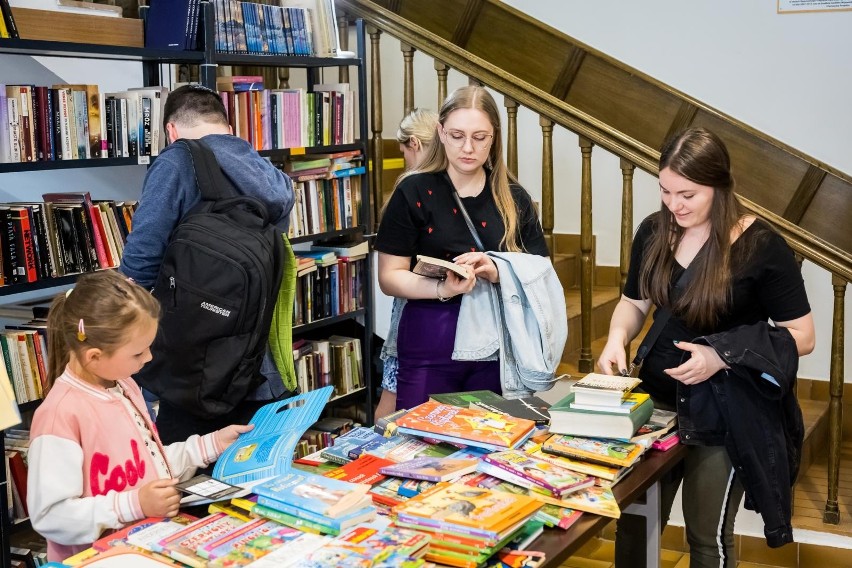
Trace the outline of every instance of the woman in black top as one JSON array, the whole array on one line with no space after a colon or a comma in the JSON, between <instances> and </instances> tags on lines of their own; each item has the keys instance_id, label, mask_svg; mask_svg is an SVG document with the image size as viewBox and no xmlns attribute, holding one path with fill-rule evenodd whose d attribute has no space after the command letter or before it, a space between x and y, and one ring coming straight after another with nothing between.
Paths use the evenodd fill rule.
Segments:
<instances>
[{"instance_id":1,"label":"woman in black top","mask_svg":"<svg viewBox=\"0 0 852 568\"><path fill-rule=\"evenodd\" d=\"M418 167L400 178L383 214L375 245L379 255L379 284L385 294L408 299L399 326L397 348L399 364L396 408L410 408L426 401L431 393L487 389L500 393L500 369L497 361L456 362L451 359L461 298L475 286L479 277L495 283L500 279L496 267L486 254L478 249L452 194L457 191L486 250L515 251L548 256L548 251L531 198L509 173L503 160L498 107L489 93L480 86L462 87L450 94L440 109L437 129L440 142L432 145ZM464 266L475 278L464 279L450 272L445 280L427 278L411 272L417 254L449 260Z\"/></svg>"},{"instance_id":2,"label":"woman in black top","mask_svg":"<svg viewBox=\"0 0 852 568\"><path fill-rule=\"evenodd\" d=\"M662 202L660 211L643 220L634 239L628 276L623 295L612 316L608 339L597 365L606 375L628 370L626 345L638 335L652 306L670 308L672 315L640 367L641 387L652 395L657 406L675 408L689 396L689 390L729 367L711 346L694 343L692 339L770 320L790 331L800 356L812 352L814 345L813 320L798 265L785 241L764 222L744 213L736 198L727 147L716 135L702 128L692 128L671 139L661 150L659 181ZM736 566L732 527L743 492L721 440L681 440L691 446L684 465L684 514L692 566ZM644 533L624 520L617 529L616 556L617 566L636 566L635 560L645 556L630 547L644 544ZM680 478L663 494L664 523L667 519ZM673 294L673 285L686 268L693 264L691 277L683 290Z\"/></svg>"}]
</instances>

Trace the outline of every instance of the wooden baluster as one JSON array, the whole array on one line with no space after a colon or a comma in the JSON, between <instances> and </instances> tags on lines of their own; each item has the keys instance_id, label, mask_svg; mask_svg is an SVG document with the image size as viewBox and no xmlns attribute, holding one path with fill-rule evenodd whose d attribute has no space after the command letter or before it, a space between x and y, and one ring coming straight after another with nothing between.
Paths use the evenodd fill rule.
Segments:
<instances>
[{"instance_id":1,"label":"wooden baluster","mask_svg":"<svg viewBox=\"0 0 852 568\"><path fill-rule=\"evenodd\" d=\"M847 282L834 274L832 281L834 292L834 303L831 350L830 377L829 432L828 494L823 519L825 523L834 524L839 524L840 520L838 501L838 495L840 460L842 436L842 402L844 382L844 343L845 339L844 316L845 293Z\"/></svg>"},{"instance_id":2,"label":"wooden baluster","mask_svg":"<svg viewBox=\"0 0 852 568\"><path fill-rule=\"evenodd\" d=\"M510 172L517 177L518 173L517 117L518 103L509 97L504 97L504 105L507 111L507 144L506 155L507 167Z\"/></svg>"},{"instance_id":3,"label":"wooden baluster","mask_svg":"<svg viewBox=\"0 0 852 568\"><path fill-rule=\"evenodd\" d=\"M282 89L289 89L290 68L285 67L276 67L277 73L277 88Z\"/></svg>"},{"instance_id":4,"label":"wooden baluster","mask_svg":"<svg viewBox=\"0 0 852 568\"><path fill-rule=\"evenodd\" d=\"M437 73L438 79L438 104L434 111L438 112L447 96L447 79L449 67L447 65L436 60L434 63L434 67Z\"/></svg>"},{"instance_id":5,"label":"wooden baluster","mask_svg":"<svg viewBox=\"0 0 852 568\"><path fill-rule=\"evenodd\" d=\"M341 50L345 51L349 51L349 19L345 14L341 13L338 17L338 22L339 44ZM339 82L342 83L349 83L349 66L338 66Z\"/></svg>"},{"instance_id":6,"label":"wooden baluster","mask_svg":"<svg viewBox=\"0 0 852 568\"><path fill-rule=\"evenodd\" d=\"M622 157L620 164L623 179L622 198L621 227L620 262L620 270L619 291L623 292L627 276L630 259L630 254L632 245L633 225L633 182L635 169L635 165Z\"/></svg>"},{"instance_id":7,"label":"wooden baluster","mask_svg":"<svg viewBox=\"0 0 852 568\"><path fill-rule=\"evenodd\" d=\"M414 81L413 60L415 48L403 42L400 42L400 48L403 54L404 62L404 75L403 98L403 116L407 116L414 108Z\"/></svg>"},{"instance_id":8,"label":"wooden baluster","mask_svg":"<svg viewBox=\"0 0 852 568\"><path fill-rule=\"evenodd\" d=\"M592 248L593 244L592 223L592 180L591 157L594 144L590 139L580 136L579 143L582 155L581 194L581 326L581 346L578 364L578 370L583 373L592 372L594 367L591 350L592 318L592 305L593 267Z\"/></svg>"},{"instance_id":9,"label":"wooden baluster","mask_svg":"<svg viewBox=\"0 0 852 568\"><path fill-rule=\"evenodd\" d=\"M542 131L542 161L541 165L542 179L541 224L552 262L554 260L555 244L553 236L554 222L554 193L553 148L552 139L554 122L541 115L539 121Z\"/></svg>"},{"instance_id":10,"label":"wooden baluster","mask_svg":"<svg viewBox=\"0 0 852 568\"><path fill-rule=\"evenodd\" d=\"M371 127L373 134L371 142L372 150L372 169L370 177L372 194L372 218L376 229L378 227L379 217L383 199L382 188L383 167L382 112L381 73L380 40L382 32L377 28L370 26L368 30L371 44L371 78L372 82L371 89Z\"/></svg>"}]
</instances>

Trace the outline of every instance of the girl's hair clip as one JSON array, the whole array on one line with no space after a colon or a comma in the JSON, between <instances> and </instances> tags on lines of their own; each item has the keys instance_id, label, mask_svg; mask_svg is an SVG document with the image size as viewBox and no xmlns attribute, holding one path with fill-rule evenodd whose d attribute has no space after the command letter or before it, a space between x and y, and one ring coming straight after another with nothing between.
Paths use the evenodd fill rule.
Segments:
<instances>
[{"instance_id":1,"label":"girl's hair clip","mask_svg":"<svg viewBox=\"0 0 852 568\"><path fill-rule=\"evenodd\" d=\"M78 323L77 338L79 342L85 342L87 337L86 335L84 325L84 320L81 318Z\"/></svg>"},{"instance_id":2,"label":"girl's hair clip","mask_svg":"<svg viewBox=\"0 0 852 568\"><path fill-rule=\"evenodd\" d=\"M69 297L73 290L73 288L69 288L66 292L65 294L66 300Z\"/></svg>"}]
</instances>

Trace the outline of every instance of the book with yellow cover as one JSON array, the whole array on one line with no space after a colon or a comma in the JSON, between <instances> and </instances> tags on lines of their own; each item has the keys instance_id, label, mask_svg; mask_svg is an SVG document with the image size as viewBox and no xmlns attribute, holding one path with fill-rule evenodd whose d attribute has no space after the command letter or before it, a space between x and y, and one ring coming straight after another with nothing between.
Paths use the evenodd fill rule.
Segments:
<instances>
[{"instance_id":1,"label":"book with yellow cover","mask_svg":"<svg viewBox=\"0 0 852 568\"><path fill-rule=\"evenodd\" d=\"M519 447L533 432L535 425L533 421L494 413L474 408L464 408L443 404L433 401L428 401L410 410L397 420L398 433L431 438L493 450L513 449Z\"/></svg>"},{"instance_id":2,"label":"book with yellow cover","mask_svg":"<svg viewBox=\"0 0 852 568\"><path fill-rule=\"evenodd\" d=\"M611 489L597 486L592 486L573 493L565 497L562 501L563 506L580 511L588 512L616 519L620 517L620 510Z\"/></svg>"},{"instance_id":3,"label":"book with yellow cover","mask_svg":"<svg viewBox=\"0 0 852 568\"><path fill-rule=\"evenodd\" d=\"M542 446L542 451L549 453L564 456L569 458L622 467L631 467L641 455L644 449L642 445L608 439L585 438L577 436L554 434Z\"/></svg>"},{"instance_id":4,"label":"book with yellow cover","mask_svg":"<svg viewBox=\"0 0 852 568\"><path fill-rule=\"evenodd\" d=\"M542 506L541 502L529 496L512 494L458 483L449 484L443 482L397 506L393 510L400 522L429 527L439 530L460 532L465 534L487 538L500 538L503 532L530 517Z\"/></svg>"},{"instance_id":5,"label":"book with yellow cover","mask_svg":"<svg viewBox=\"0 0 852 568\"><path fill-rule=\"evenodd\" d=\"M603 465L566 457L545 452L539 448L533 451L527 453L531 456L580 473L593 476L599 480L607 481L604 483L596 482L596 485L611 486L621 479L624 475L630 471L630 468L626 468Z\"/></svg>"}]
</instances>

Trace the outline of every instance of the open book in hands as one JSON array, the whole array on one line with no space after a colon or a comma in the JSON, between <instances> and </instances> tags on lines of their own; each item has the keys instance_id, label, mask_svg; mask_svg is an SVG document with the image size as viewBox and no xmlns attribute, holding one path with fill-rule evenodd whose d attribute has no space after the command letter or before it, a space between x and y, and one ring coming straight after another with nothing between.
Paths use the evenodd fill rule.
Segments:
<instances>
[{"instance_id":1,"label":"open book in hands","mask_svg":"<svg viewBox=\"0 0 852 568\"><path fill-rule=\"evenodd\" d=\"M447 272L452 271L462 278L466 279L470 277L468 267L437 258L423 255L416 255L417 262L412 271L416 274L431 278L442 279L446 278Z\"/></svg>"}]
</instances>

